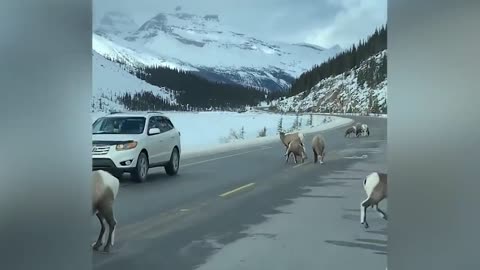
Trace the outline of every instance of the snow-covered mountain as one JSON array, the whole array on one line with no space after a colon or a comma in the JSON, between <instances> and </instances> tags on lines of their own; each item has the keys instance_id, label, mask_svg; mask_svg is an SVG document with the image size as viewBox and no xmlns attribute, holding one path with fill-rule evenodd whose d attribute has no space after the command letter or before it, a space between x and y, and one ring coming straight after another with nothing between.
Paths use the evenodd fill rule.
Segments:
<instances>
[{"instance_id":1,"label":"snow-covered mountain","mask_svg":"<svg viewBox=\"0 0 480 270\"><path fill-rule=\"evenodd\" d=\"M286 112L303 112L307 111L322 112L347 112L362 113L371 108L370 105L377 108L379 112L386 112L387 105L386 101L387 93L387 79L378 79L380 69L382 65L386 65L386 49L362 62L359 66L339 75L326 78L322 80L312 88L288 98L282 98L272 101L269 105L271 109ZM369 86L366 80L375 81ZM370 103L370 96L372 100Z\"/></svg>"},{"instance_id":2,"label":"snow-covered mountain","mask_svg":"<svg viewBox=\"0 0 480 270\"><path fill-rule=\"evenodd\" d=\"M278 90L287 88L296 76L335 55L342 50L338 45L328 49L318 46L304 43L296 44L290 44L278 42L269 42L241 33L230 27L223 24L220 17L214 14L198 15L187 13L178 10L173 13L159 13L139 26L127 15L119 13L107 13L94 30L93 39L93 49L100 54L112 58L121 60L135 66L150 65L164 66L193 71L207 79L226 82L233 82L248 86Z\"/></svg>"},{"instance_id":3,"label":"snow-covered mountain","mask_svg":"<svg viewBox=\"0 0 480 270\"><path fill-rule=\"evenodd\" d=\"M126 110L116 98L126 93L132 94L142 92L150 92L157 96L162 97L169 101L172 104L176 104L175 93L165 88L161 88L151 85L131 74L128 70L128 66L118 64L111 61L96 52L92 52L92 66L93 70L92 79L92 86L93 90L92 97L92 112L98 112L100 111L105 112Z\"/></svg>"},{"instance_id":4,"label":"snow-covered mountain","mask_svg":"<svg viewBox=\"0 0 480 270\"><path fill-rule=\"evenodd\" d=\"M133 19L120 12L110 12L104 16L103 16L98 27L96 27L96 31L102 33L110 33L116 35L127 35L137 30L139 26L135 22Z\"/></svg>"}]
</instances>

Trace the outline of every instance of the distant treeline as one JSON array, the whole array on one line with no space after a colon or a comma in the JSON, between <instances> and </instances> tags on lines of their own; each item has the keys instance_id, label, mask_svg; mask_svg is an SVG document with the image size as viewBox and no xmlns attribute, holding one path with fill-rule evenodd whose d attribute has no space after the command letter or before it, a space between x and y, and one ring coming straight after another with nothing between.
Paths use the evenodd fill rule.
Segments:
<instances>
[{"instance_id":1,"label":"distant treeline","mask_svg":"<svg viewBox=\"0 0 480 270\"><path fill-rule=\"evenodd\" d=\"M188 105L182 104L176 104L172 102L167 98L160 96L148 91L145 91L132 94L126 93L117 98L118 101L129 110L136 111L156 111L160 110L171 111L206 111L211 110L234 111L238 111L238 108L230 107L226 106L212 107L193 107Z\"/></svg>"},{"instance_id":2,"label":"distant treeline","mask_svg":"<svg viewBox=\"0 0 480 270\"><path fill-rule=\"evenodd\" d=\"M239 85L212 82L186 71L155 66L156 67L147 67L137 71L135 75L139 78L144 80L149 83L161 87L165 87L174 90L177 94L177 100L180 104L195 108L203 109L210 108L238 108L247 105L255 105L265 100L266 92L254 88L246 87Z\"/></svg>"},{"instance_id":3,"label":"distant treeline","mask_svg":"<svg viewBox=\"0 0 480 270\"><path fill-rule=\"evenodd\" d=\"M200 111L212 109L217 110L233 110L247 106L253 106L262 101L271 100L285 95L286 93L266 92L253 87L247 87L237 84L230 84L217 82L213 82L191 72L159 66L144 67L132 69L128 67L127 71L150 84L160 87L165 87L173 91L176 96L177 104L172 104L166 99L149 92L142 92L134 94L125 94L117 99L126 107L133 110L141 109L154 110L198 110ZM107 59L122 66L126 66L126 63L121 60L103 56Z\"/></svg>"},{"instance_id":4,"label":"distant treeline","mask_svg":"<svg viewBox=\"0 0 480 270\"><path fill-rule=\"evenodd\" d=\"M167 99L156 95L151 92L140 92L132 94L126 93L119 97L118 99L122 105L124 105L128 110L137 111L145 111L168 110L183 110L182 106L177 105L172 103Z\"/></svg>"}]
</instances>

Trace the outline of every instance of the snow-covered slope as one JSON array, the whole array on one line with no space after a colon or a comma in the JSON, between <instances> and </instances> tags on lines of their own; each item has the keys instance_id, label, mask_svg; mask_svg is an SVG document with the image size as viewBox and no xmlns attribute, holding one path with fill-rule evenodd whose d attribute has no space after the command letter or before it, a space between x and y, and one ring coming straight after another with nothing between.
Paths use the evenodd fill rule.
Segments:
<instances>
[{"instance_id":1,"label":"snow-covered slope","mask_svg":"<svg viewBox=\"0 0 480 270\"><path fill-rule=\"evenodd\" d=\"M180 12L174 13L160 13L144 23L134 31L127 15L122 15L120 20L118 13L105 15L108 19L101 20L100 25L95 29L93 39L93 49L103 55L107 55L112 58L117 58L134 65L160 65L196 71L205 78L227 82L236 82L247 86L266 87L273 89L285 89L293 79L313 66L321 63L341 51L339 45L328 49L309 44L291 44L275 42L269 42L237 32L229 26L223 24L218 16L213 14L203 16Z\"/></svg>"},{"instance_id":2,"label":"snow-covered slope","mask_svg":"<svg viewBox=\"0 0 480 270\"><path fill-rule=\"evenodd\" d=\"M347 112L365 112L369 107L371 93L373 107L378 105L378 109L382 111L386 108L387 86L387 79L380 81L375 87L369 87L365 84L360 83L359 74L365 73L369 67L369 63L371 63L370 68L377 70L379 69L386 51L384 50L366 60L358 67L337 76L327 78L321 81L310 90L302 92L297 95L287 98L282 98L272 101L270 105L273 109L286 112L293 111ZM377 74L377 72L373 72L370 74Z\"/></svg>"},{"instance_id":3,"label":"snow-covered slope","mask_svg":"<svg viewBox=\"0 0 480 270\"><path fill-rule=\"evenodd\" d=\"M134 67L149 66L160 66L175 69L179 69L193 71L199 71L196 68L177 59L169 57L158 57L152 52L145 48L140 48L128 47L125 41L118 37L110 36L105 33L100 33L98 32L93 34L92 39L92 49L99 54L108 58L118 60Z\"/></svg>"},{"instance_id":4,"label":"snow-covered slope","mask_svg":"<svg viewBox=\"0 0 480 270\"><path fill-rule=\"evenodd\" d=\"M101 111L106 112L110 111L125 110L125 108L117 101L117 97L125 93L136 93L144 91L150 92L156 95L164 98L174 104L176 104L175 96L173 92L164 88L160 88L149 84L133 75L127 70L128 66L120 65L109 60L95 52L92 52L92 66L93 70L92 77L92 86L93 90L92 97L92 112L96 112Z\"/></svg>"}]
</instances>

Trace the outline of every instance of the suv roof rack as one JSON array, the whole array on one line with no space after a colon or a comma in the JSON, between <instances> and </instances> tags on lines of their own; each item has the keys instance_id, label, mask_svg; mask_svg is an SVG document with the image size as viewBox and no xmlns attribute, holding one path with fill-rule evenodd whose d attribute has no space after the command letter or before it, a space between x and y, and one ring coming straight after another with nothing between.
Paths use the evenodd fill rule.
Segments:
<instances>
[{"instance_id":1,"label":"suv roof rack","mask_svg":"<svg viewBox=\"0 0 480 270\"><path fill-rule=\"evenodd\" d=\"M164 113L160 111L145 111L147 112L137 111L128 112L118 111L113 111L115 112L110 112L109 115L120 114L130 114L128 113L135 114L139 113L144 114L160 114L164 115Z\"/></svg>"}]
</instances>

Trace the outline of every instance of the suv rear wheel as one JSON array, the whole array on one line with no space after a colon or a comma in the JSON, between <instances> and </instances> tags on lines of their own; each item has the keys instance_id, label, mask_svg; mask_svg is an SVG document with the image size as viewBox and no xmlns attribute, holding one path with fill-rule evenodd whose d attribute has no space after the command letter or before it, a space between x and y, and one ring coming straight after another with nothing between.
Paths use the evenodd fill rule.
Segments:
<instances>
[{"instance_id":1,"label":"suv rear wheel","mask_svg":"<svg viewBox=\"0 0 480 270\"><path fill-rule=\"evenodd\" d=\"M148 158L145 152L141 152L137 160L137 165L133 172L132 171L132 176L135 182L145 182L148 174L149 164Z\"/></svg>"},{"instance_id":2,"label":"suv rear wheel","mask_svg":"<svg viewBox=\"0 0 480 270\"><path fill-rule=\"evenodd\" d=\"M172 176L176 175L178 173L179 165L180 158L178 149L176 146L172 151L171 157L169 163L165 166L165 170L167 174L167 175Z\"/></svg>"}]
</instances>

